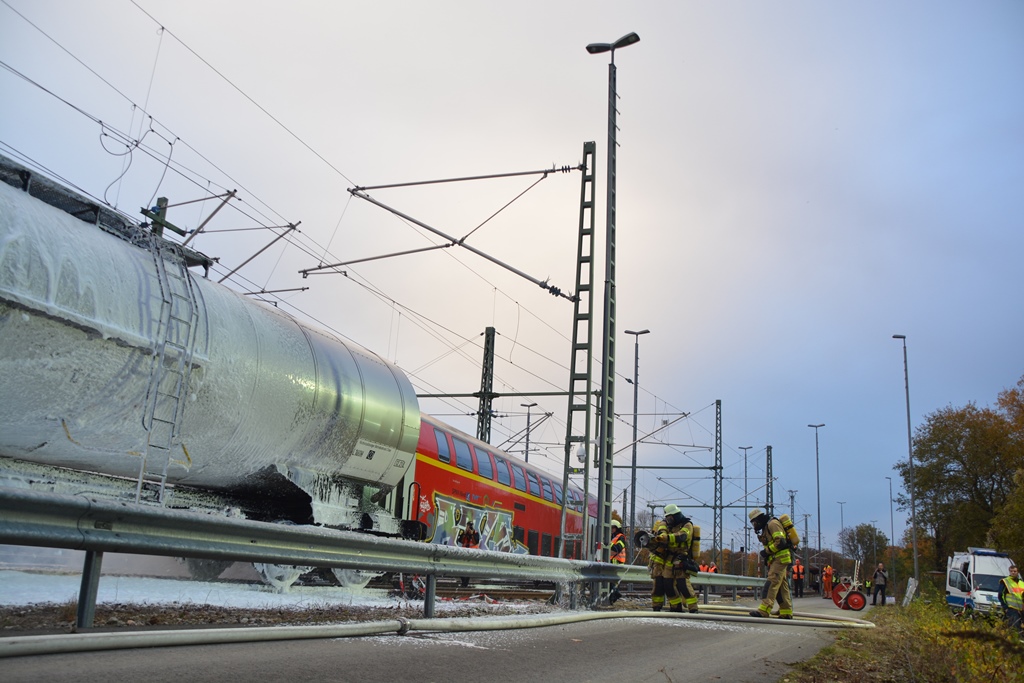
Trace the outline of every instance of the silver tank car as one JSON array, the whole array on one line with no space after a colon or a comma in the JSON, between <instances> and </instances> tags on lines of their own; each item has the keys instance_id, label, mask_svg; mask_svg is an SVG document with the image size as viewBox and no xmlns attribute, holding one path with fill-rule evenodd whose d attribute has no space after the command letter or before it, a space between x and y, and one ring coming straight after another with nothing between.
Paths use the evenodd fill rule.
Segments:
<instances>
[{"instance_id":1,"label":"silver tank car","mask_svg":"<svg viewBox=\"0 0 1024 683\"><path fill-rule=\"evenodd\" d=\"M29 485L17 475L19 462L125 478L139 490L187 488L230 493L253 504L301 498L295 521L392 531L383 515L367 514L368 494L394 487L412 465L421 421L411 382L399 369L376 355L190 272L181 249L134 226L136 244L10 186L12 162L5 160L8 177L0 185L0 454L8 485ZM69 193L71 203L88 201Z\"/></svg>"}]
</instances>

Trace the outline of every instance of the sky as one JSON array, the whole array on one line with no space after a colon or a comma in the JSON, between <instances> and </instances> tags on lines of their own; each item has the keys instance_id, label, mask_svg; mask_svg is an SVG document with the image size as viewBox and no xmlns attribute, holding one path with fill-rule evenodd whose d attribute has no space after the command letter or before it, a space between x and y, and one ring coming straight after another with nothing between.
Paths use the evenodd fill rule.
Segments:
<instances>
[{"instance_id":1,"label":"sky","mask_svg":"<svg viewBox=\"0 0 1024 683\"><path fill-rule=\"evenodd\" d=\"M167 195L172 223L194 230L217 204L192 201L236 189L239 198L214 217L192 245L221 261L210 276L219 279L258 253L226 284L241 291L265 291L282 309L362 345L401 366L419 393L470 393L479 390L484 329L497 329L494 391L539 394L496 399L492 444L524 431L531 401L531 461L554 472L562 468L566 399L541 393L567 389L573 305L503 267L457 246L342 265L345 275L318 266L425 249L446 240L348 192L353 187L546 170L581 164L585 141L597 141L596 290L604 289L608 56L583 49L636 31L641 42L615 52L618 104L615 281L617 464L629 464L633 414L633 370L638 353L637 427L641 435L673 423L638 445L637 504L711 505L714 490L710 470L666 470L662 466L713 466L716 400L722 400L723 503L724 546L742 544L744 490L751 507L764 504L765 447L772 446L775 510L787 512L792 494L799 529L834 547L840 527L871 523L902 538L908 512L890 504L904 489L892 466L908 458L903 346L892 334L906 334L912 427L946 406L987 405L1024 375L1024 311L1018 263L1024 248L1024 7L1020 2L669 2L623 3L333 2L98 0L0 0L0 150L132 215ZM574 292L581 176L575 171L367 191L376 200L465 243L538 281ZM422 410L475 434L476 399L423 399ZM712 510L689 508L706 541L711 539ZM613 490L620 501L631 472L619 468ZM275 227L298 223L297 232L275 243Z\"/></svg>"}]
</instances>

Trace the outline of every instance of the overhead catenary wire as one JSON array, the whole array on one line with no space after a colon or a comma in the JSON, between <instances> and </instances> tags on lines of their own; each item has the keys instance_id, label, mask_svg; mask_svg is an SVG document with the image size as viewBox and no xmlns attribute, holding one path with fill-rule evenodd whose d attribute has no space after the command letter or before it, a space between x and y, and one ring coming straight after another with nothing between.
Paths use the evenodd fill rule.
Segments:
<instances>
[{"instance_id":1,"label":"overhead catenary wire","mask_svg":"<svg viewBox=\"0 0 1024 683\"><path fill-rule=\"evenodd\" d=\"M165 33L173 38L204 64L214 72L290 135L296 139L312 153L322 160L341 177L351 182L347 176L316 151L310 144L301 139L290 129L252 98L246 94L224 74L203 58L194 50L182 41L164 25L143 9L133 2L146 16L156 24L161 32L161 40ZM210 185L213 181L197 171L193 171L179 161L171 159L167 155L147 147L145 140L136 141L129 135L117 132L116 138L129 149L140 149L156 159L160 159L165 163L164 171L170 170L177 173L191 182L208 194L213 194L215 190L211 190ZM313 247L309 244L315 244L315 240L311 240L308 235L283 237L287 243L316 258L322 258L326 250L319 246ZM263 209L249 202L242 202L246 207L250 208L251 212L232 205L232 207L242 215L258 221L255 215L262 216L264 221L272 223L264 211L281 216L266 204L262 202L254 194L253 199L264 207ZM92 69L83 61L61 46L63 50L123 98L134 106L148 118L152 124L157 123L155 119L145 112L145 106L140 107L136 104L122 92L100 76L98 72ZM215 169L225 177L230 178L232 176L193 147L186 141L176 137L184 147ZM275 291L297 291L290 288L284 288L280 290L270 289L267 282L260 285L254 283L243 277L240 281L246 281L251 285L249 289L269 294ZM526 307L526 312L539 320L550 329L555 329L550 323L544 321ZM89 116L109 133L112 127L95 117ZM520 303L502 291L501 295L506 297L515 302L519 309L524 310ZM293 304L288 303L289 307L303 315L308 315ZM88 115L85 111L58 97L84 115ZM563 372L567 372L567 367L565 363L557 363ZM626 421L617 414L615 418L625 425ZM463 264L469 270L486 281L480 274ZM478 359L470 359L467 355L466 360L478 364ZM236 186L245 189L245 184L235 182ZM239 279L241 275L236 272L231 279ZM344 337L349 338L338 330L331 328L335 332ZM202 178L206 183L205 188L197 179ZM542 378L546 382L553 385L555 384L549 380ZM60 45L47 35L46 37L54 43ZM315 252L322 250L319 256L314 256ZM530 373L536 377L542 377L536 373ZM513 364L513 366L522 369L524 368ZM564 339L564 333L558 332ZM645 393L651 394L645 387ZM11 6L4 0L4 5ZM432 320L424 318L434 324ZM223 273L223 268L218 270ZM356 280L349 275L351 280ZM40 29L40 33L46 34ZM224 187L219 184L213 183L219 186ZM368 284L370 280L365 280Z\"/></svg>"}]
</instances>

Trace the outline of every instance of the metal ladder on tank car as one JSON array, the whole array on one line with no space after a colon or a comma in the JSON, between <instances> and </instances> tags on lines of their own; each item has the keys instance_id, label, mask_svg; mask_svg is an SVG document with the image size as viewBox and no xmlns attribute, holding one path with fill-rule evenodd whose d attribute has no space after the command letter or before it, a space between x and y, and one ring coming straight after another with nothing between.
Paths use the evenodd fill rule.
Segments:
<instances>
[{"instance_id":1,"label":"metal ladder on tank car","mask_svg":"<svg viewBox=\"0 0 1024 683\"><path fill-rule=\"evenodd\" d=\"M148 483L157 488L157 501L162 504L164 500L168 472L173 459L173 450L180 445L180 429L184 414L196 337L198 309L194 288L181 247L152 235L150 247L160 292L160 311L156 322L155 345L142 427L147 431L147 445L140 467L136 491L136 502L141 500L144 484Z\"/></svg>"}]
</instances>

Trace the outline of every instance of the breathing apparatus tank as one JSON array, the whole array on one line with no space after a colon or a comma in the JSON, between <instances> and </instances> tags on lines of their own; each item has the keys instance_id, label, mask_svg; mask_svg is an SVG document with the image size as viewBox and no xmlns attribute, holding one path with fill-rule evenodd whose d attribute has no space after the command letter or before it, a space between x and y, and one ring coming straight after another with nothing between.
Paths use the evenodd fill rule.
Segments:
<instances>
[{"instance_id":1,"label":"breathing apparatus tank","mask_svg":"<svg viewBox=\"0 0 1024 683\"><path fill-rule=\"evenodd\" d=\"M691 550L690 554L691 558L698 558L700 551L700 527L696 525L692 525L692 537Z\"/></svg>"},{"instance_id":2,"label":"breathing apparatus tank","mask_svg":"<svg viewBox=\"0 0 1024 683\"><path fill-rule=\"evenodd\" d=\"M783 514L778 517L779 521L782 525L785 532L791 548L793 549L797 548L800 542L800 537L791 519L788 514Z\"/></svg>"}]
</instances>

